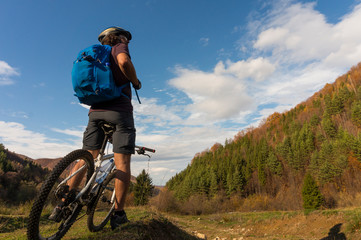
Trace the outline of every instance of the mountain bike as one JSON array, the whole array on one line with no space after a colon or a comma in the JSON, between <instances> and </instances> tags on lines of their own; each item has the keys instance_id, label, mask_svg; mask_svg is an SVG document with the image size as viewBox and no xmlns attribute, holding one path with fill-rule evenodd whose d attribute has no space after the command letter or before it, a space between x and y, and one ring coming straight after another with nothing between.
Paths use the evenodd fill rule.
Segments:
<instances>
[{"instance_id":1,"label":"mountain bike","mask_svg":"<svg viewBox=\"0 0 361 240\"><path fill-rule=\"evenodd\" d=\"M108 222L115 208L115 172L114 153L105 155L105 150L107 145L112 142L112 135L115 130L115 125L106 122L102 122L98 125L103 129L105 136L99 155L97 159L93 159L92 155L87 150L75 150L64 157L54 168L43 184L35 201L32 206L28 221L27 232L28 239L35 240L42 240L47 239L52 240L61 239L75 222L87 215L87 225L89 230L93 232L100 231ZM61 215L60 219L55 221L49 219L51 212L62 202ZM82 177L78 188L69 189L68 181L78 174ZM140 146L135 146L136 151L139 155L151 156L145 152L154 152L156 150ZM83 161L84 165L75 171L71 171L78 161ZM88 208L79 216L84 206Z\"/></svg>"}]
</instances>

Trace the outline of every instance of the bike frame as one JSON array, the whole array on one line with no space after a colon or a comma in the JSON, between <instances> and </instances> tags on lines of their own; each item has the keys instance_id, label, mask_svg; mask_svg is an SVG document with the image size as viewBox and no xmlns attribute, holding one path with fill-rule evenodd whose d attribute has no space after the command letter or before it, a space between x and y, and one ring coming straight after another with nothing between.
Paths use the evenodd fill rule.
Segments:
<instances>
[{"instance_id":1,"label":"bike frame","mask_svg":"<svg viewBox=\"0 0 361 240\"><path fill-rule=\"evenodd\" d=\"M96 177L100 171L103 162L114 158L114 153L105 155L104 153L107 144L112 135L113 131L112 129L108 130L108 131L104 128L105 137L100 150L98 157L94 159L95 163L95 167L94 172L90 179L86 185L77 195L74 201L79 201L83 203L85 202L81 197L88 192L91 187L93 187L93 192L96 192L98 188L109 174L115 169L115 164L113 160L110 167L108 167L106 172L104 172L105 176L102 177L101 181L98 182ZM83 170L86 166L84 165L81 167L65 179L59 184L57 188L61 187L64 184L78 173ZM137 149L138 154L146 155L150 158L150 155L144 153L146 151L155 152L155 150L151 149L145 147L135 146L138 150ZM111 199L111 203L115 203L115 190L114 188ZM94 184L95 181L98 184Z\"/></svg>"}]
</instances>

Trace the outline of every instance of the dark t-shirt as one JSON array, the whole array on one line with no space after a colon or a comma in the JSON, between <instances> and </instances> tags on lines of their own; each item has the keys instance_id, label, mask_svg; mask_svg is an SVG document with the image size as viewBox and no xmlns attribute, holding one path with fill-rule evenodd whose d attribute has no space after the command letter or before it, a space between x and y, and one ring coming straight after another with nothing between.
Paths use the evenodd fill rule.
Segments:
<instances>
[{"instance_id":1,"label":"dark t-shirt","mask_svg":"<svg viewBox=\"0 0 361 240\"><path fill-rule=\"evenodd\" d=\"M109 101L93 104L90 109L90 112L95 111L101 111L108 110L120 112L126 112L133 113L133 107L130 100L132 97L130 83L128 88L128 86L123 89L123 93L129 97L121 96L118 98ZM110 58L110 67L112 71L114 80L117 86L121 86L129 82L130 82L119 68L117 59L117 55L121 53L126 53L130 57L128 48L128 44L120 43L112 47L112 50Z\"/></svg>"}]
</instances>

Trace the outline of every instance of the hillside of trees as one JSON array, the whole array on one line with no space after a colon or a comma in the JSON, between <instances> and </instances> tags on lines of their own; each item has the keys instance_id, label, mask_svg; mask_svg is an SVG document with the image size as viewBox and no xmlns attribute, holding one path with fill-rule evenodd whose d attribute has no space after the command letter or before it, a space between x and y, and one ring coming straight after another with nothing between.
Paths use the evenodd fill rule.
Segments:
<instances>
[{"instance_id":1,"label":"hillside of trees","mask_svg":"<svg viewBox=\"0 0 361 240\"><path fill-rule=\"evenodd\" d=\"M6 149L3 144L0 144L0 202L4 202L8 204L16 204L25 202L33 199L37 193L40 183L44 180L49 171L36 164L30 159L29 159L24 156L13 153Z\"/></svg>"},{"instance_id":2,"label":"hillside of trees","mask_svg":"<svg viewBox=\"0 0 361 240\"><path fill-rule=\"evenodd\" d=\"M356 66L351 68L349 72L337 78L333 84L326 84L324 88L305 101L285 113L274 113L262 122L259 127L247 129L240 132L232 139L227 139L224 145L216 143L209 150L196 154L191 163L188 167L169 180L166 185L177 199L184 201L196 195L200 195L209 200L221 195L229 199L237 199L244 204L247 199L253 199L253 204L248 204L248 208L267 210L287 210L302 209L303 205L302 194L302 186L312 177L315 181L322 197L320 199L321 207L328 208L347 206L360 202L361 196L361 62Z\"/></svg>"}]
</instances>

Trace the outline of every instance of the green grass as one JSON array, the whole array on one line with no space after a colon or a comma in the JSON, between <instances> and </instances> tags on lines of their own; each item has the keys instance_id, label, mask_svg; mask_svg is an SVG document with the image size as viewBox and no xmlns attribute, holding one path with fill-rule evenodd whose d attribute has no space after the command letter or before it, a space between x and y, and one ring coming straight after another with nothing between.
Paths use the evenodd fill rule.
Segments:
<instances>
[{"instance_id":1,"label":"green grass","mask_svg":"<svg viewBox=\"0 0 361 240\"><path fill-rule=\"evenodd\" d=\"M27 219L27 217L25 216L16 216L0 215L0 234L3 232L7 233L6 232L10 233L17 230L18 229L22 229L26 227Z\"/></svg>"},{"instance_id":2,"label":"green grass","mask_svg":"<svg viewBox=\"0 0 361 240\"><path fill-rule=\"evenodd\" d=\"M361 230L361 209L354 209L356 210L351 210L346 212L346 217L348 221L348 223L346 227L347 231L348 231L352 233L357 232L355 231Z\"/></svg>"},{"instance_id":3,"label":"green grass","mask_svg":"<svg viewBox=\"0 0 361 240\"><path fill-rule=\"evenodd\" d=\"M9 206L8 204L4 204L6 203L0 201L0 215L28 215L30 211L32 204L32 202L26 202L26 203L15 206Z\"/></svg>"}]
</instances>

